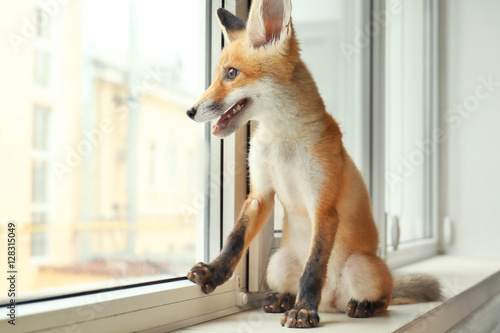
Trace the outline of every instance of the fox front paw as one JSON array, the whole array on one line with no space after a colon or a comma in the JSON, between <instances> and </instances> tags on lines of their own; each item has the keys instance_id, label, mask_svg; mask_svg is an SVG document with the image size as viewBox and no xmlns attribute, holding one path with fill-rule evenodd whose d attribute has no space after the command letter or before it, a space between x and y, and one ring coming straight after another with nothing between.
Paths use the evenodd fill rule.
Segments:
<instances>
[{"instance_id":1,"label":"fox front paw","mask_svg":"<svg viewBox=\"0 0 500 333\"><path fill-rule=\"evenodd\" d=\"M308 328L315 327L319 326L319 316L316 310L309 310L293 308L285 313L281 320L281 325L285 327L292 328Z\"/></svg>"},{"instance_id":2,"label":"fox front paw","mask_svg":"<svg viewBox=\"0 0 500 333\"><path fill-rule=\"evenodd\" d=\"M201 286L202 291L206 294L209 294L214 291L217 286L215 279L213 267L207 264L200 262L194 266L189 270L187 274L187 278L191 281Z\"/></svg>"},{"instance_id":3,"label":"fox front paw","mask_svg":"<svg viewBox=\"0 0 500 333\"><path fill-rule=\"evenodd\" d=\"M189 270L187 274L187 278L191 281L201 286L201 290L206 294L210 294L214 291L216 287L223 283L225 279L219 277L215 268L211 265L200 262L194 266Z\"/></svg>"}]
</instances>

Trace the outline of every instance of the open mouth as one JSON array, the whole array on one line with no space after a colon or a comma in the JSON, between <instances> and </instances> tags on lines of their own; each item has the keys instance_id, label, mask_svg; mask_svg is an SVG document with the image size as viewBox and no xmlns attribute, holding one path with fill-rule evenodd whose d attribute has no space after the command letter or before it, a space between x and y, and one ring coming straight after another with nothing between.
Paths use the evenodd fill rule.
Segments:
<instances>
[{"instance_id":1,"label":"open mouth","mask_svg":"<svg viewBox=\"0 0 500 333\"><path fill-rule=\"evenodd\" d=\"M244 98L233 105L229 110L224 113L218 121L213 127L212 129L212 133L215 134L224 130L229 124L245 107L248 102L248 98Z\"/></svg>"}]
</instances>

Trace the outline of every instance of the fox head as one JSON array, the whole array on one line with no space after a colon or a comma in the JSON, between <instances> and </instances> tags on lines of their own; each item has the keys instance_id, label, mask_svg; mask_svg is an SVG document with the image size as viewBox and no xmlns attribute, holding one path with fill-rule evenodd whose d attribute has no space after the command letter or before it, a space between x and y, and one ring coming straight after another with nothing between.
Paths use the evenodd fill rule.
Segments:
<instances>
[{"instance_id":1,"label":"fox head","mask_svg":"<svg viewBox=\"0 0 500 333\"><path fill-rule=\"evenodd\" d=\"M221 117L213 127L212 134L222 138L231 134L250 120L257 120L264 121L269 115L269 109L280 104L280 99L275 92L283 90L276 88L290 83L296 62L299 60L299 50L291 20L291 0L254 0L246 23L221 7L217 12L218 19L227 42L225 47L222 51L220 61L211 85L202 95L191 109L187 110L187 115L192 119L198 122L206 122Z\"/></svg>"}]
</instances>

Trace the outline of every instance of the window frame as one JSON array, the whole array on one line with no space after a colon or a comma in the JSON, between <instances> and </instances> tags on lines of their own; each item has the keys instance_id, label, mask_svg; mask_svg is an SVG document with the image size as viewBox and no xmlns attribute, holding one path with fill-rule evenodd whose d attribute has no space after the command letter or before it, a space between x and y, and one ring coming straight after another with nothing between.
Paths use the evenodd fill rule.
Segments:
<instances>
[{"instance_id":1,"label":"window frame","mask_svg":"<svg viewBox=\"0 0 500 333\"><path fill-rule=\"evenodd\" d=\"M431 149L433 153L429 155L430 162L426 166L429 177L425 185L427 187L425 192L429 194L426 204L426 217L430 226L430 237L402 243L396 251L387 243L387 228L389 228L389 217L385 210L385 193L388 189L386 185L385 154L385 88L386 82L385 71L386 67L385 42L385 25L380 25L380 33L372 38L372 141L372 178L371 188L373 209L379 232L381 243L379 253L386 261L391 269L437 255L439 250L438 183L438 158L439 152L438 143L433 140ZM429 110L426 121L429 136L439 125L438 102L438 22L439 8L437 0L425 0L424 4L426 16L425 44L427 60L430 65L425 78L429 84L429 88L425 91L425 103ZM372 0L372 14L384 12L387 7L387 0Z\"/></svg>"},{"instance_id":2,"label":"window frame","mask_svg":"<svg viewBox=\"0 0 500 333\"><path fill-rule=\"evenodd\" d=\"M386 224L385 201L385 142L384 138L385 132L385 30L383 25L381 25L379 35L371 34L370 39L370 108L369 116L370 120L370 177L369 188L372 204L372 211L379 233L379 256L386 260ZM369 18L372 19L374 13L379 13L385 10L385 0L371 0Z\"/></svg>"}]
</instances>

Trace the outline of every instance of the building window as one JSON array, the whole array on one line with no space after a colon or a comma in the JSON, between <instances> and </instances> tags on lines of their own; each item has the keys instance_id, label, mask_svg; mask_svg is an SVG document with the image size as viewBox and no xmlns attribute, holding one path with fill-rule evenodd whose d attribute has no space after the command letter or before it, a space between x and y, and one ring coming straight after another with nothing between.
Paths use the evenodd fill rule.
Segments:
<instances>
[{"instance_id":1,"label":"building window","mask_svg":"<svg viewBox=\"0 0 500 333\"><path fill-rule=\"evenodd\" d=\"M42 211L43 212L34 212L32 216L33 220L33 223L35 230L32 234L31 251L31 257L43 257L48 255L48 233L43 231L36 231L37 226L42 228L47 225L48 221L47 220L47 213Z\"/></svg>"},{"instance_id":2,"label":"building window","mask_svg":"<svg viewBox=\"0 0 500 333\"><path fill-rule=\"evenodd\" d=\"M34 19L34 23L36 27L36 35L37 39L46 41L50 40L51 30L51 20L50 16L46 11L39 7L38 6L35 10Z\"/></svg>"},{"instance_id":3,"label":"building window","mask_svg":"<svg viewBox=\"0 0 500 333\"><path fill-rule=\"evenodd\" d=\"M50 15L45 10L40 7L36 7L33 17L33 23L36 30L36 35L32 42L33 48L33 80L35 88L40 88L44 91L47 91L51 86L54 72L53 63L53 57L55 44L52 35L52 27L53 23Z\"/></svg>"},{"instance_id":4,"label":"building window","mask_svg":"<svg viewBox=\"0 0 500 333\"><path fill-rule=\"evenodd\" d=\"M48 217L50 210L50 197L51 180L49 168L51 156L51 109L35 104L33 114L33 170L32 177L33 181L32 186L32 219L35 230L32 235L31 252L32 256L37 257L42 257L48 255L47 232L42 229L48 224Z\"/></svg>"}]
</instances>

